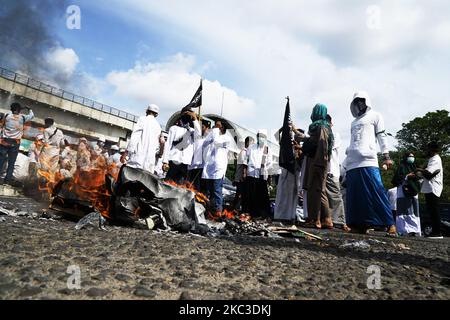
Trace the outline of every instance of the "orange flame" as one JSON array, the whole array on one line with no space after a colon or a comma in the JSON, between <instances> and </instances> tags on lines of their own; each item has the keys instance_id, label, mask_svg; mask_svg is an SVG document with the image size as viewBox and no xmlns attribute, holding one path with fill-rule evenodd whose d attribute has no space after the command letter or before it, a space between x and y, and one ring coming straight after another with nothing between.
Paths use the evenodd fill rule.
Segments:
<instances>
[{"instance_id":1,"label":"orange flame","mask_svg":"<svg viewBox=\"0 0 450 320\"><path fill-rule=\"evenodd\" d=\"M189 190L195 193L195 198L197 202L204 204L204 205L208 203L209 201L208 197L199 191L194 188L192 183L188 182L186 182L183 184L178 184L175 182L171 180L167 180L169 181L164 181L166 184L185 189Z\"/></svg>"},{"instance_id":2,"label":"orange flame","mask_svg":"<svg viewBox=\"0 0 450 320\"><path fill-rule=\"evenodd\" d=\"M75 193L79 200L88 202L103 216L109 218L110 204L110 193L106 186L106 182L105 178L107 171L106 161L103 156L99 156L90 164L89 169L84 168L84 170L77 168L71 181L68 187L71 192ZM38 175L46 181L45 185L39 185L39 190L47 192L49 196L51 196L56 185L64 178L59 170L55 170L54 163L54 158L47 157L45 153L41 153L39 158L40 168L38 171ZM118 173L117 171L116 180Z\"/></svg>"}]
</instances>

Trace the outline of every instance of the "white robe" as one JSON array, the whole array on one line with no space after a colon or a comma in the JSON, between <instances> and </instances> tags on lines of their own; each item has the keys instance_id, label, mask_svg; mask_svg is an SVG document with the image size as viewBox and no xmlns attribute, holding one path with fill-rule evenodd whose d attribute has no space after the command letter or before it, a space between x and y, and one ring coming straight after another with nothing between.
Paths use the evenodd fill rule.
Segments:
<instances>
[{"instance_id":1,"label":"white robe","mask_svg":"<svg viewBox=\"0 0 450 320\"><path fill-rule=\"evenodd\" d=\"M156 159L156 155L159 145L159 139L161 132L161 127L153 115L149 115L140 117L133 131L127 148L129 159L127 165L131 167L145 170L149 172L153 173Z\"/></svg>"},{"instance_id":2,"label":"white robe","mask_svg":"<svg viewBox=\"0 0 450 320\"><path fill-rule=\"evenodd\" d=\"M207 156L205 160L205 165L203 169L202 176L203 179L211 179L215 180L224 178L227 169L228 163L228 153L231 143L231 138L226 134L220 134L219 129L215 128L208 135L204 143L204 147L207 148Z\"/></svg>"},{"instance_id":3,"label":"white robe","mask_svg":"<svg viewBox=\"0 0 450 320\"><path fill-rule=\"evenodd\" d=\"M298 195L298 171L295 175L283 168L278 182L276 200L274 214L274 219L279 220L296 220L297 215Z\"/></svg>"}]
</instances>

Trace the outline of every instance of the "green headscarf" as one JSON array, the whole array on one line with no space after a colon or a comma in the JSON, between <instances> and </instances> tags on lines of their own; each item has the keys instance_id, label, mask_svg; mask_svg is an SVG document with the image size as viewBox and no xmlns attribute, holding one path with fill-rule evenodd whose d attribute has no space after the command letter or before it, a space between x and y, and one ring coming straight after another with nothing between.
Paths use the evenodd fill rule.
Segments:
<instances>
[{"instance_id":1,"label":"green headscarf","mask_svg":"<svg viewBox=\"0 0 450 320\"><path fill-rule=\"evenodd\" d=\"M321 127L326 127L328 130L329 135L328 136L328 156L331 156L332 151L334 143L334 136L331 129L330 124L326 119L327 113L327 109L326 105L322 104L319 103L314 106L311 116L312 123L309 127L309 132L312 132L319 129Z\"/></svg>"}]
</instances>

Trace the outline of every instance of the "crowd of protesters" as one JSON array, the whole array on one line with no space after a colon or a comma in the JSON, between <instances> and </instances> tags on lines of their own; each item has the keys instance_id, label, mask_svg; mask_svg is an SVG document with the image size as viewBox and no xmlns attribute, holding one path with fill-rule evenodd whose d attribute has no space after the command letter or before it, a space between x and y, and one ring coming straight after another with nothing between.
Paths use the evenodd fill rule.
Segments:
<instances>
[{"instance_id":1,"label":"crowd of protesters","mask_svg":"<svg viewBox=\"0 0 450 320\"><path fill-rule=\"evenodd\" d=\"M293 159L292 166L284 166L280 163L275 204L272 209L269 197L268 184L270 169L275 165L265 132L259 131L255 139L247 137L243 148L238 155L235 177L236 195L233 208L252 216L294 222L301 220L305 227L330 229L338 227L347 232L352 230L363 233L369 232L372 228L383 229L390 235L421 235L418 193L424 193L427 207L433 221L431 238L440 238L439 198L442 192L443 172L438 144L432 141L427 148L429 159L426 169L415 166L414 152L407 152L395 172L393 183L397 189L391 190L391 201L381 179L377 144L382 154L382 169L391 169L394 164L389 155L387 136L382 115L373 109L369 96L364 92L357 92L350 104L350 111L354 119L352 123L350 144L345 151L345 160L341 163L342 144L338 133L333 130L333 120L324 104L315 105L311 114L311 123L308 130L299 129L290 121L287 130L280 130L276 139L283 141L283 134L288 136ZM70 144L51 118L45 119L45 128L36 137L28 153L29 175L33 180L46 172L60 175L65 178L73 177L77 170L102 169L116 177L122 165L144 170L161 178L179 184L189 184L209 197L215 216L221 217L224 209L222 188L229 161L229 154L232 138L227 132L226 124L221 121L215 121L214 125L190 109L183 109L177 122L165 133L158 122L159 107L152 104L146 109L146 115L139 118L132 133L126 149L120 149L116 144L106 148L104 139L99 139L95 145L89 144L86 138L80 138L78 144ZM6 162L6 174L2 184L14 184L13 173L25 124L34 117L31 109L22 115L20 103L12 103L10 112L3 116L0 149L0 169Z\"/></svg>"}]
</instances>

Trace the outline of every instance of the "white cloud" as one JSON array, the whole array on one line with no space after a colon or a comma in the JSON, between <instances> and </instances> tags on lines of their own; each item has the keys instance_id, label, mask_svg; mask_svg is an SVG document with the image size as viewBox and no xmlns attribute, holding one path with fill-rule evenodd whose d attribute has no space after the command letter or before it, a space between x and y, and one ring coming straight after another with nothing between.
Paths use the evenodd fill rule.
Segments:
<instances>
[{"instance_id":1,"label":"white cloud","mask_svg":"<svg viewBox=\"0 0 450 320\"><path fill-rule=\"evenodd\" d=\"M196 70L204 70L204 66L196 66L195 56L179 53L160 62L150 63L143 63L137 62L134 68L128 70L112 71L106 77L106 81L112 88L113 96L107 99L111 101L123 102L127 101L133 105L132 110L140 115L148 104L155 103L161 107L161 118L167 120L171 114L188 104L198 87L202 76ZM210 81L206 78L203 82L203 98L202 113L221 113L222 93L224 97L224 115L235 118L248 116L254 111L255 103L251 100L240 96L233 90L222 85L217 81Z\"/></svg>"},{"instance_id":2,"label":"white cloud","mask_svg":"<svg viewBox=\"0 0 450 320\"><path fill-rule=\"evenodd\" d=\"M58 46L50 49L45 58L51 72L59 76L67 79L71 77L75 71L77 66L80 61L78 56L74 50L70 48L65 48Z\"/></svg>"},{"instance_id":3,"label":"white cloud","mask_svg":"<svg viewBox=\"0 0 450 320\"><path fill-rule=\"evenodd\" d=\"M109 10L131 23L145 27L152 18L157 18L161 35L167 30L181 30L180 42L191 38L192 52L213 61L217 73L227 78L227 86L252 100L258 107L258 113L252 118L241 117L239 113L231 113L232 119L248 127L277 127L281 124L284 110L284 96L290 95L296 121L304 128L308 126L311 109L316 102L326 102L335 120L336 127L346 141L352 119L349 109L352 94L359 89L366 89L372 97L374 108L384 114L387 131L394 133L401 128L401 124L425 113L450 105L450 92L447 87L450 82L450 56L448 19L450 15L448 1L388 0L347 2L327 0L317 1L272 1L268 0L250 1L231 0L218 2L198 1L171 1L131 0L124 4L119 1L108 2ZM380 30L372 30L367 27L367 9L371 4L380 8ZM192 72L184 72L179 82L181 87L191 81ZM191 96L195 85L191 85L188 91L178 91L177 96ZM168 99L177 99L168 93L163 93ZM150 74L158 74L157 68ZM153 32L158 27L152 24Z\"/></svg>"}]
</instances>

